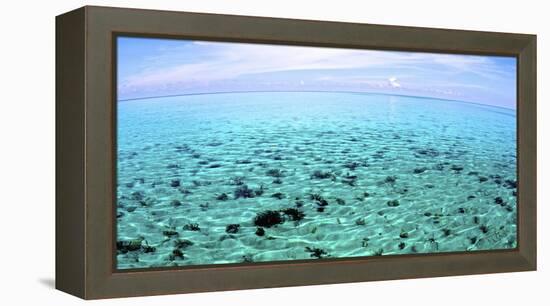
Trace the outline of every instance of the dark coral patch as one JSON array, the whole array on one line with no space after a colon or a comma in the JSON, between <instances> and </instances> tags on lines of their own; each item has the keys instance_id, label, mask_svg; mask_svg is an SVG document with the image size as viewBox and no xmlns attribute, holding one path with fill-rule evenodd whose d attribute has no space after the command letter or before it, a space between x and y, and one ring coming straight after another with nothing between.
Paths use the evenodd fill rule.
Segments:
<instances>
[{"instance_id":1,"label":"dark coral patch","mask_svg":"<svg viewBox=\"0 0 550 306\"><path fill-rule=\"evenodd\" d=\"M145 246L142 246L142 251L145 253L154 253L156 250L156 248L152 246L147 245L143 245Z\"/></svg>"},{"instance_id":2,"label":"dark coral patch","mask_svg":"<svg viewBox=\"0 0 550 306\"><path fill-rule=\"evenodd\" d=\"M282 224L284 221L279 211L269 210L265 211L264 211L257 214L253 221L256 226L269 228L279 224Z\"/></svg>"},{"instance_id":3,"label":"dark coral patch","mask_svg":"<svg viewBox=\"0 0 550 306\"><path fill-rule=\"evenodd\" d=\"M310 253L310 257L318 258L319 259L327 256L328 254L325 250L318 248L305 247L305 251Z\"/></svg>"},{"instance_id":4,"label":"dark coral patch","mask_svg":"<svg viewBox=\"0 0 550 306\"><path fill-rule=\"evenodd\" d=\"M229 199L229 196L225 193L223 193L219 195L215 198L220 201L225 201Z\"/></svg>"},{"instance_id":5,"label":"dark coral patch","mask_svg":"<svg viewBox=\"0 0 550 306\"><path fill-rule=\"evenodd\" d=\"M193 245L194 243L192 241L185 239L177 239L179 240L174 241L174 246L177 248L186 248Z\"/></svg>"},{"instance_id":6,"label":"dark coral patch","mask_svg":"<svg viewBox=\"0 0 550 306\"><path fill-rule=\"evenodd\" d=\"M269 169L266 173L266 175L273 177L278 178L284 177L284 174L282 170L278 169Z\"/></svg>"},{"instance_id":7,"label":"dark coral patch","mask_svg":"<svg viewBox=\"0 0 550 306\"><path fill-rule=\"evenodd\" d=\"M342 166L352 171L356 170L356 168L361 167L365 167L369 166L364 162L351 161L347 162Z\"/></svg>"},{"instance_id":8,"label":"dark coral patch","mask_svg":"<svg viewBox=\"0 0 550 306\"><path fill-rule=\"evenodd\" d=\"M423 149L419 149L415 150L417 158L418 157L424 156L429 157L436 157L440 155L440 154L436 149L430 148L427 148Z\"/></svg>"},{"instance_id":9,"label":"dark coral patch","mask_svg":"<svg viewBox=\"0 0 550 306\"><path fill-rule=\"evenodd\" d=\"M255 234L258 236L260 236L260 237L265 235L265 231L262 227L258 227L256 230Z\"/></svg>"},{"instance_id":10,"label":"dark coral patch","mask_svg":"<svg viewBox=\"0 0 550 306\"><path fill-rule=\"evenodd\" d=\"M128 252L141 250L142 246L142 243L143 239L133 239L131 240L121 240L116 242L117 251L121 253L126 253Z\"/></svg>"},{"instance_id":11,"label":"dark coral patch","mask_svg":"<svg viewBox=\"0 0 550 306\"><path fill-rule=\"evenodd\" d=\"M454 171L456 172L454 173L458 173L461 172L464 168L461 166L456 165L452 165L450 169Z\"/></svg>"},{"instance_id":12,"label":"dark coral patch","mask_svg":"<svg viewBox=\"0 0 550 306\"><path fill-rule=\"evenodd\" d=\"M311 176L312 179L335 179L335 175L331 172L329 171L315 170Z\"/></svg>"},{"instance_id":13,"label":"dark coral patch","mask_svg":"<svg viewBox=\"0 0 550 306\"><path fill-rule=\"evenodd\" d=\"M422 168L415 168L413 171L414 174L420 174L428 170L428 168L424 167L420 167Z\"/></svg>"},{"instance_id":14,"label":"dark coral patch","mask_svg":"<svg viewBox=\"0 0 550 306\"><path fill-rule=\"evenodd\" d=\"M225 233L229 233L233 234L238 232L240 227L240 224L231 224L227 225L225 231L227 232Z\"/></svg>"},{"instance_id":15,"label":"dark coral patch","mask_svg":"<svg viewBox=\"0 0 550 306\"><path fill-rule=\"evenodd\" d=\"M283 193L278 192L273 194L270 196L272 197L280 200L286 197Z\"/></svg>"},{"instance_id":16,"label":"dark coral patch","mask_svg":"<svg viewBox=\"0 0 550 306\"><path fill-rule=\"evenodd\" d=\"M184 259L184 253L179 249L174 249L170 255L169 257L172 261L179 258L180 259Z\"/></svg>"},{"instance_id":17,"label":"dark coral patch","mask_svg":"<svg viewBox=\"0 0 550 306\"><path fill-rule=\"evenodd\" d=\"M321 207L328 206L328 201L321 196L322 195L316 194L310 194L310 199L315 201L317 205Z\"/></svg>"},{"instance_id":18,"label":"dark coral patch","mask_svg":"<svg viewBox=\"0 0 550 306\"><path fill-rule=\"evenodd\" d=\"M166 236L170 237L172 236L176 236L180 234L176 231L172 230L165 230L164 232L163 230L163 235Z\"/></svg>"},{"instance_id":19,"label":"dark coral patch","mask_svg":"<svg viewBox=\"0 0 550 306\"><path fill-rule=\"evenodd\" d=\"M397 180L397 177L395 176L388 176L384 179L384 183L390 184L394 184Z\"/></svg>"},{"instance_id":20,"label":"dark coral patch","mask_svg":"<svg viewBox=\"0 0 550 306\"><path fill-rule=\"evenodd\" d=\"M133 191L130 197L133 200L140 201L144 199L145 197L145 193L142 191L135 191L134 193Z\"/></svg>"},{"instance_id":21,"label":"dark coral patch","mask_svg":"<svg viewBox=\"0 0 550 306\"><path fill-rule=\"evenodd\" d=\"M504 185L505 187L509 189L513 189L517 188L517 181L513 180L505 180Z\"/></svg>"},{"instance_id":22,"label":"dark coral patch","mask_svg":"<svg viewBox=\"0 0 550 306\"><path fill-rule=\"evenodd\" d=\"M189 223L191 224L187 224L183 226L183 230L192 231L200 231L200 229L199 224L195 223Z\"/></svg>"},{"instance_id":23,"label":"dark coral patch","mask_svg":"<svg viewBox=\"0 0 550 306\"><path fill-rule=\"evenodd\" d=\"M486 233L488 233L489 229L486 225L482 225L478 228L485 234Z\"/></svg>"},{"instance_id":24,"label":"dark coral patch","mask_svg":"<svg viewBox=\"0 0 550 306\"><path fill-rule=\"evenodd\" d=\"M245 159L243 160L238 160L234 163L239 164L250 164L253 162L249 159Z\"/></svg>"},{"instance_id":25,"label":"dark coral patch","mask_svg":"<svg viewBox=\"0 0 550 306\"><path fill-rule=\"evenodd\" d=\"M244 181L245 177L241 176L237 176L230 178L229 183L231 185L235 185L239 186L244 184Z\"/></svg>"},{"instance_id":26,"label":"dark coral patch","mask_svg":"<svg viewBox=\"0 0 550 306\"><path fill-rule=\"evenodd\" d=\"M287 208L280 211L291 220L294 221L298 221L302 220L305 216L305 214L301 211L295 208Z\"/></svg>"},{"instance_id":27,"label":"dark coral patch","mask_svg":"<svg viewBox=\"0 0 550 306\"><path fill-rule=\"evenodd\" d=\"M246 185L242 185L242 186L237 187L234 192L234 196L236 199L243 198L254 198L256 195L256 193Z\"/></svg>"},{"instance_id":28,"label":"dark coral patch","mask_svg":"<svg viewBox=\"0 0 550 306\"><path fill-rule=\"evenodd\" d=\"M389 200L391 201L387 201L387 206L392 207L396 207L400 205L399 200Z\"/></svg>"},{"instance_id":29,"label":"dark coral patch","mask_svg":"<svg viewBox=\"0 0 550 306\"><path fill-rule=\"evenodd\" d=\"M264 191L265 191L265 189L263 185L261 185L260 188L255 190L254 193L257 196L259 196L263 195Z\"/></svg>"}]
</instances>

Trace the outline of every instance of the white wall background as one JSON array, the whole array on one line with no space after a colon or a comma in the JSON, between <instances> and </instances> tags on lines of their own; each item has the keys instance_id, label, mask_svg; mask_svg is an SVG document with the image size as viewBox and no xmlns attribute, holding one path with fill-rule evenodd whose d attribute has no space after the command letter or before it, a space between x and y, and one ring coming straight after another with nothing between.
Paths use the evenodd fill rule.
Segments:
<instances>
[{"instance_id":1,"label":"white wall background","mask_svg":"<svg viewBox=\"0 0 550 306\"><path fill-rule=\"evenodd\" d=\"M545 205L550 195L548 189L549 165L545 156L550 154L548 137L545 132L550 132L550 122L544 120L550 113L550 94L549 85L550 24L545 1L484 1L476 0L446 1L398 0L384 1L338 0L334 1L282 0L214 0L186 1L182 0L86 1L67 0L45 1L4 1L0 13L1 42L0 47L0 196L0 299L4 305L68 305L83 304L78 299L53 289L54 275L54 46L54 16L86 4L278 17L481 30L538 34L538 101L539 161L538 165L539 215L539 271L535 272L377 282L198 294L108 300L89 302L93 305L251 305L260 306L288 304L331 305L491 305L546 304L550 298L548 287L550 280L549 232L550 214Z\"/></svg>"}]
</instances>

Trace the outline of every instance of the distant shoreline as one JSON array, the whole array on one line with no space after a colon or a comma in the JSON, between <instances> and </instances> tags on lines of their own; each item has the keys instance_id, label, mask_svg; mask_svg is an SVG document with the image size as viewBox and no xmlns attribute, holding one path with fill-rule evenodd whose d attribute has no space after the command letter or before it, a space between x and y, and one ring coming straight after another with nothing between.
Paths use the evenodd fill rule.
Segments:
<instances>
[{"instance_id":1,"label":"distant shoreline","mask_svg":"<svg viewBox=\"0 0 550 306\"><path fill-rule=\"evenodd\" d=\"M517 112L517 108L511 108L475 102L442 98L439 98L427 96L417 96L402 94L394 94L375 92L342 91L337 91L307 90L303 91L295 90L282 90L278 91L274 90L259 90L255 91L231 91L209 92L188 93L168 95L152 96L134 98L124 99L118 99L117 102L125 102L143 100L161 98L179 97L188 96L214 95L225 94L259 93L343 93L350 94L373 95L394 96L398 97L417 98L437 100L455 102L475 105L479 106L497 108Z\"/></svg>"}]
</instances>

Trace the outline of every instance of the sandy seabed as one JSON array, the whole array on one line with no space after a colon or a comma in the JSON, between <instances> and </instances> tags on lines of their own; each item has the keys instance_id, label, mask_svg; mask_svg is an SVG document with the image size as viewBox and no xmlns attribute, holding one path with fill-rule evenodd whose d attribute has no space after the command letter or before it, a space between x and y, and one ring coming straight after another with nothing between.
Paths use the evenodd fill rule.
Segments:
<instances>
[{"instance_id":1,"label":"sandy seabed","mask_svg":"<svg viewBox=\"0 0 550 306\"><path fill-rule=\"evenodd\" d=\"M118 102L118 122L117 263L119 269L365 256L505 249L516 248L516 120L514 111L452 101L385 95L338 93L235 93L159 98Z\"/></svg>"}]
</instances>

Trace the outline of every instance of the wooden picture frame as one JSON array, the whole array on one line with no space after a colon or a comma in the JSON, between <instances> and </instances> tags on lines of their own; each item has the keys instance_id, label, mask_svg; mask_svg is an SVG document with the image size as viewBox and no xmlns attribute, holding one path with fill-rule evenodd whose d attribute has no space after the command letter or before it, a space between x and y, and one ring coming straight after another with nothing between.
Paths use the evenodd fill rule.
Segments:
<instances>
[{"instance_id":1,"label":"wooden picture frame","mask_svg":"<svg viewBox=\"0 0 550 306\"><path fill-rule=\"evenodd\" d=\"M56 288L85 299L260 288L473 274L536 270L536 36L531 35L315 21L206 14L87 6L56 17ZM117 271L114 267L116 249L114 235L115 220L115 134L114 39L117 33L146 35L156 37L201 39L205 40L368 49L513 56L517 58L518 212L518 247L511 250L388 256L222 265L196 266L172 269Z\"/></svg>"}]
</instances>

